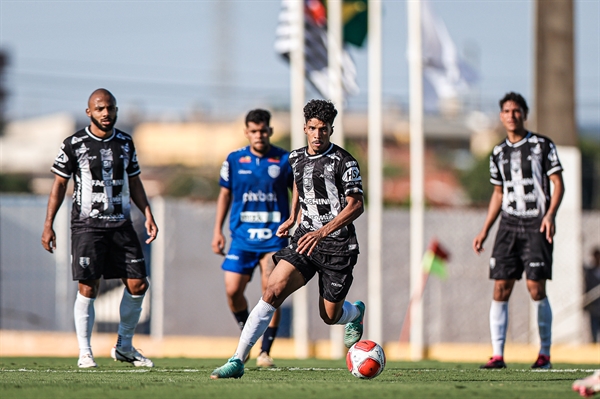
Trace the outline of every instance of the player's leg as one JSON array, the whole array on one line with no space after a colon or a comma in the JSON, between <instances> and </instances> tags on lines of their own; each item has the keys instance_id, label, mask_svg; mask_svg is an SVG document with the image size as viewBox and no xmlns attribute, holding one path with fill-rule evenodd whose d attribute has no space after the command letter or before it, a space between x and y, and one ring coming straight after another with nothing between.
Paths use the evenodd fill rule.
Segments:
<instances>
[{"instance_id":1,"label":"player's leg","mask_svg":"<svg viewBox=\"0 0 600 399\"><path fill-rule=\"evenodd\" d=\"M350 347L362 338L363 330L363 322L365 310L365 305L362 301L358 301L351 303L345 300L353 281L353 268L357 261L357 255L339 256L324 255L317 253L313 253L313 258L319 261L321 267L319 273L319 289L320 293L319 304L320 316L325 323L330 325L335 324L340 324L345 325L344 332L344 343L346 347Z\"/></svg>"},{"instance_id":2,"label":"player's leg","mask_svg":"<svg viewBox=\"0 0 600 399\"><path fill-rule=\"evenodd\" d=\"M72 245L72 271L73 279L78 281L78 292L74 306L74 320L79 349L78 367L83 368L97 367L91 347L91 339L95 317L94 301L98 294L99 286L99 279L102 275L106 250L102 234L96 233L84 233L71 235Z\"/></svg>"},{"instance_id":3,"label":"player's leg","mask_svg":"<svg viewBox=\"0 0 600 399\"><path fill-rule=\"evenodd\" d=\"M517 234L508 230L503 229L499 229L495 240L494 247L490 261L490 268L489 277L494 280L493 296L490 308L489 315L490 334L493 352L492 356L488 362L480 367L484 369L488 369L505 368L504 353L508 323L508 304L516 279L520 278L523 272L522 265L518 256L519 250Z\"/></svg>"},{"instance_id":4,"label":"player's leg","mask_svg":"<svg viewBox=\"0 0 600 399\"><path fill-rule=\"evenodd\" d=\"M278 329L281 311L277 308L262 338L261 351L257 359L257 366L262 367L275 367L273 360L270 355L271 348L274 342ZM269 252L261 255L259 262L261 270L261 284L263 293L267 287L268 280L275 266L273 259L273 252Z\"/></svg>"},{"instance_id":5,"label":"player's leg","mask_svg":"<svg viewBox=\"0 0 600 399\"><path fill-rule=\"evenodd\" d=\"M528 234L525 238L525 242L523 252L523 262L525 266L527 288L534 303L537 313L537 320L541 347L537 358L531 367L546 369L552 367L550 360L551 334L552 321L553 317L551 307L546 294L546 280L552 278L552 244L547 242L544 234L536 232Z\"/></svg>"},{"instance_id":6,"label":"player's leg","mask_svg":"<svg viewBox=\"0 0 600 399\"><path fill-rule=\"evenodd\" d=\"M247 274L243 274L236 272L225 270L224 274L225 290L228 302L228 305L240 329L243 329L249 314L248 309L248 304L244 294L247 285L250 280L251 276Z\"/></svg>"},{"instance_id":7,"label":"player's leg","mask_svg":"<svg viewBox=\"0 0 600 399\"><path fill-rule=\"evenodd\" d=\"M211 379L228 378L240 378L244 373L244 366L243 361L248 355L251 349L257 341L264 333L268 326L276 310L288 296L301 287L305 285L308 280L295 266L285 260L279 260L277 266L272 273L268 281L267 287L258 303L252 310L241 334L235 354L230 358L226 364L214 370L211 374ZM296 257L301 255L287 254L291 257Z\"/></svg>"},{"instance_id":8,"label":"player's leg","mask_svg":"<svg viewBox=\"0 0 600 399\"><path fill-rule=\"evenodd\" d=\"M119 309L120 313L117 342L111 351L111 357L116 361L128 362L137 367L153 367L153 362L145 357L134 347L132 342L135 330L138 324L142 310L142 306L145 295L149 287L144 256L139 241L133 227L111 233L111 249L110 256L107 263L111 266L106 268L105 279L121 278L125 286Z\"/></svg>"}]
</instances>

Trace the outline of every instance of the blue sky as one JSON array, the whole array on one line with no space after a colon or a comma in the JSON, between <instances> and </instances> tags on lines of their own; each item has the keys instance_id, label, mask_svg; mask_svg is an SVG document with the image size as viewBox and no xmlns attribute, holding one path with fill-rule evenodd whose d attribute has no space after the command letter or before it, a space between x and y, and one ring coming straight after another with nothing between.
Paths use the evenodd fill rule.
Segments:
<instances>
[{"instance_id":1,"label":"blue sky","mask_svg":"<svg viewBox=\"0 0 600 399\"><path fill-rule=\"evenodd\" d=\"M21 118L64 111L77 115L83 114L87 97L96 87L106 87L116 95L122 116L135 111L150 119L177 119L199 111L227 117L237 116L253 106L286 107L289 103L289 67L273 50L280 1L276 0L190 1L4 1L0 1L0 46L9 52L10 61L5 82L9 90L7 109L11 118ZM481 77L471 96L485 111L494 112L497 100L507 91L519 91L532 101L533 75L533 1L523 0L431 1L433 9L445 22L459 50L473 61ZM600 126L600 2L596 0L575 0L577 109L579 123ZM383 0L383 64L384 104L406 107L408 92L406 1ZM352 50L358 69L361 94L348 100L349 109L366 109L367 47Z\"/></svg>"}]
</instances>

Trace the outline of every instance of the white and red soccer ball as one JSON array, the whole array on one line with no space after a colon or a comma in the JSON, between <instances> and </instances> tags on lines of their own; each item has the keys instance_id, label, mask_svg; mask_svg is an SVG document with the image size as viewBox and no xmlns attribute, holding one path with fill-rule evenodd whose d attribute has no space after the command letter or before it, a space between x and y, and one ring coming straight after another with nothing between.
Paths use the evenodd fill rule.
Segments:
<instances>
[{"instance_id":1,"label":"white and red soccer ball","mask_svg":"<svg viewBox=\"0 0 600 399\"><path fill-rule=\"evenodd\" d=\"M355 377L363 379L371 379L376 377L385 369L386 360L384 352L381 346L374 342L369 340L361 340L356 343L349 349L346 357L346 361L348 369Z\"/></svg>"}]
</instances>

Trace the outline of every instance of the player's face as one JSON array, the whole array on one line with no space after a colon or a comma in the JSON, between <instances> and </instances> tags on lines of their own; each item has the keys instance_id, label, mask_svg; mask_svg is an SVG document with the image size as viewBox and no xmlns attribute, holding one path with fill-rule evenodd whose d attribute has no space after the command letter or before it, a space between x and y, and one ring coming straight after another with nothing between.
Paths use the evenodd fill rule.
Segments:
<instances>
[{"instance_id":1,"label":"player's face","mask_svg":"<svg viewBox=\"0 0 600 399\"><path fill-rule=\"evenodd\" d=\"M86 113L96 127L102 131L107 132L112 131L117 119L117 113L118 109L114 99L109 95L104 93L100 93L95 95L90 99Z\"/></svg>"},{"instance_id":2,"label":"player's face","mask_svg":"<svg viewBox=\"0 0 600 399\"><path fill-rule=\"evenodd\" d=\"M330 144L330 138L333 133L333 126L315 118L312 118L305 123L304 130L307 137L308 147L308 153L314 155L323 152L329 148Z\"/></svg>"},{"instance_id":3,"label":"player's face","mask_svg":"<svg viewBox=\"0 0 600 399\"><path fill-rule=\"evenodd\" d=\"M270 148L270 137L272 134L272 127L266 126L264 122L259 123L249 122L248 123L244 131L247 138L250 144L251 150L260 154L264 154L268 152Z\"/></svg>"},{"instance_id":4,"label":"player's face","mask_svg":"<svg viewBox=\"0 0 600 399\"><path fill-rule=\"evenodd\" d=\"M524 123L526 119L525 114L522 108L516 103L512 101L506 101L503 105L500 114L500 118L503 125L507 132L520 134L520 133L524 132Z\"/></svg>"}]
</instances>

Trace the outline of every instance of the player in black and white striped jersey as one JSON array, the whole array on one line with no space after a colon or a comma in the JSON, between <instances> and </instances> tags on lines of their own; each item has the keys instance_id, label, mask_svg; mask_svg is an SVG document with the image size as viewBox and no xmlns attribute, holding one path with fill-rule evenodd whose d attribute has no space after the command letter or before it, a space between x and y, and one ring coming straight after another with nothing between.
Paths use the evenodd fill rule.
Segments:
<instances>
[{"instance_id":1,"label":"player in black and white striped jersey","mask_svg":"<svg viewBox=\"0 0 600 399\"><path fill-rule=\"evenodd\" d=\"M524 126L528 111L527 103L521 95L511 92L500 100L500 119L507 133L507 138L495 147L490 157L490 182L494 185L494 189L483 228L473 241L473 249L478 254L483 251L483 244L498 215L502 215L490 262L490 278L495 280L492 304L490 310L490 324L493 352L493 356L482 368L506 368L503 356L508 320L508 302L515 282L526 272L527 288L537 308L541 348L537 359L531 368L551 368L550 356L552 314L546 293L546 280L552 278L552 255L556 213L561 202L564 191L561 166L554 143L547 137L526 130ZM555 186L551 194L550 182Z\"/></svg>"},{"instance_id":2,"label":"player in black and white striped jersey","mask_svg":"<svg viewBox=\"0 0 600 399\"><path fill-rule=\"evenodd\" d=\"M304 108L305 125L304 130L309 145L291 152L289 159L294 175L294 185L290 218L282 223L276 235L287 237L291 228L296 224L298 212L302 211L302 219L293 236L289 246L279 251L273 256L276 266L270 276L262 297L251 312L242 332L236 352L226 364L214 370L210 378L241 378L244 373L243 361L256 341L265 331L275 311L287 297L307 283L315 274L319 274L319 309L322 320L327 324L345 324L344 344L349 348L362 337L365 306L361 300L351 303L345 300L353 280L352 272L359 252L353 221L364 212L362 180L358 163L348 152L329 141L333 131L333 124L337 111L332 103L324 100L312 100Z\"/></svg>"}]
</instances>

